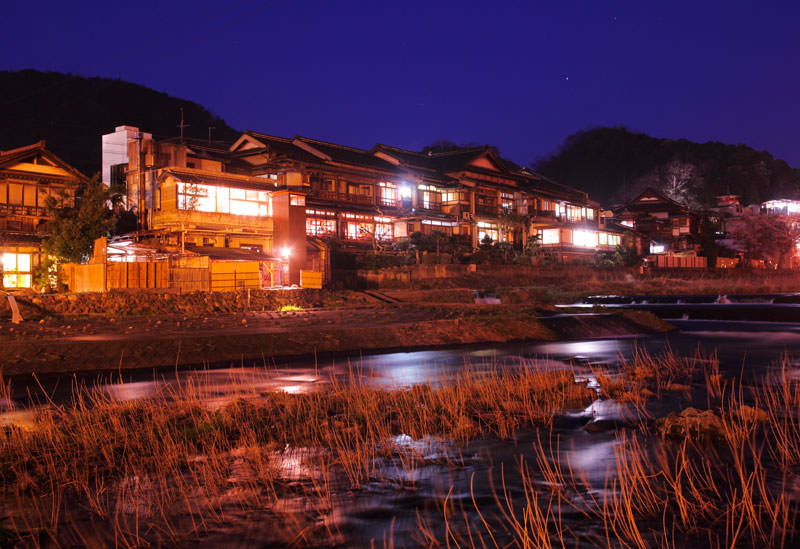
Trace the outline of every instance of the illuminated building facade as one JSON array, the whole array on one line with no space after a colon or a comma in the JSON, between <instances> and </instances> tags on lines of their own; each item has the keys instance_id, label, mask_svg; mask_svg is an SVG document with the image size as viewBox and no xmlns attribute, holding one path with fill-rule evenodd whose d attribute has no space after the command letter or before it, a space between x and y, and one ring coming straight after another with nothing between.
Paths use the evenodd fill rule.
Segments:
<instances>
[{"instance_id":1,"label":"illuminated building facade","mask_svg":"<svg viewBox=\"0 0 800 549\"><path fill-rule=\"evenodd\" d=\"M642 254L682 253L687 254L695 254L699 247L698 242L701 215L667 197L650 187L614 214L616 219L622 225L632 228L642 238Z\"/></svg>"},{"instance_id":2,"label":"illuminated building facade","mask_svg":"<svg viewBox=\"0 0 800 549\"><path fill-rule=\"evenodd\" d=\"M132 127L120 126L115 133L104 136L104 170L111 184L115 176L127 182L129 207L139 213L139 225L148 232L183 248L211 247L244 248L272 257L291 249L290 279L296 283L301 269L321 270L328 243L335 240L345 250L369 252L392 249L392 245L416 232L427 234L435 231L444 232L461 251L471 251L488 241L509 243L520 249L533 237L555 252L559 260L591 256L599 250L613 250L620 240L620 234L598 228L598 206L583 192L560 185L503 160L489 147L464 148L438 153L420 153L380 144L366 150L303 137L286 138L248 131L228 147L192 140L156 140ZM118 141L127 141L127 153L120 156Z\"/></svg>"},{"instance_id":3,"label":"illuminated building facade","mask_svg":"<svg viewBox=\"0 0 800 549\"><path fill-rule=\"evenodd\" d=\"M35 271L42 262L41 242L46 235L50 219L46 206L47 198L53 197L66 207L73 204L76 189L87 182L87 178L47 149L43 140L35 144L7 151L0 151L0 260L2 264L2 285L7 289L31 288Z\"/></svg>"}]
</instances>

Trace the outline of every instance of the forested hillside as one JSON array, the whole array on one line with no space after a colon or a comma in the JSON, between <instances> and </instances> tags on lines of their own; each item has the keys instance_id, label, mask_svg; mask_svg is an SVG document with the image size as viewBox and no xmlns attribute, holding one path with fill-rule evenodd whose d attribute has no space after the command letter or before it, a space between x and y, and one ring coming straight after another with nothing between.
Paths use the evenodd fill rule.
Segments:
<instances>
[{"instance_id":1,"label":"forested hillside","mask_svg":"<svg viewBox=\"0 0 800 549\"><path fill-rule=\"evenodd\" d=\"M237 132L216 115L197 103L182 99L135 84L115 79L85 77L59 73L25 70L13 72L0 70L0 150L7 150L46 139L48 148L78 169L90 176L100 170L101 146L101 134L112 132L117 125L133 125L162 138L179 134L180 108L184 109L185 123L191 125L185 129L185 136L207 139L209 126L214 126L212 137L219 140L233 140L238 136Z\"/></svg>"},{"instance_id":2,"label":"forested hillside","mask_svg":"<svg viewBox=\"0 0 800 549\"><path fill-rule=\"evenodd\" d=\"M714 196L731 193L740 195L743 204L751 204L777 198L800 198L800 172L765 151L757 151L745 145L729 145L717 142L697 143L682 139L677 140L656 138L621 127L601 127L575 133L566 139L564 143L554 154L535 163L534 167L539 173L561 182L587 191L592 198L608 206L625 202L635 197L647 187L653 187L680 202L696 208L714 206Z\"/></svg>"}]
</instances>

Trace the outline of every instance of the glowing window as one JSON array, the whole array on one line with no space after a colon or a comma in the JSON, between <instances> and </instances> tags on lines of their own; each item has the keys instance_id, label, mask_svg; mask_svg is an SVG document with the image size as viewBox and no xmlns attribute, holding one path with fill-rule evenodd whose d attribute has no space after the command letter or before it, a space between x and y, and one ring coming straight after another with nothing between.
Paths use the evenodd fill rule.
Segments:
<instances>
[{"instance_id":1,"label":"glowing window","mask_svg":"<svg viewBox=\"0 0 800 549\"><path fill-rule=\"evenodd\" d=\"M594 247L598 246L598 236L597 232L593 231L579 230L574 230L572 234L573 238L573 245L581 247Z\"/></svg>"},{"instance_id":2,"label":"glowing window","mask_svg":"<svg viewBox=\"0 0 800 549\"><path fill-rule=\"evenodd\" d=\"M178 209L214 213L229 213L237 215L260 216L272 216L271 195L264 191L250 190L199 184L189 184L178 181Z\"/></svg>"},{"instance_id":3,"label":"glowing window","mask_svg":"<svg viewBox=\"0 0 800 549\"><path fill-rule=\"evenodd\" d=\"M560 241L560 233L559 229L544 229L540 231L541 241L542 244L558 244Z\"/></svg>"},{"instance_id":4,"label":"glowing window","mask_svg":"<svg viewBox=\"0 0 800 549\"><path fill-rule=\"evenodd\" d=\"M389 240L393 238L393 224L389 223L375 223L375 237L380 240Z\"/></svg>"},{"instance_id":5,"label":"glowing window","mask_svg":"<svg viewBox=\"0 0 800 549\"><path fill-rule=\"evenodd\" d=\"M332 234L336 231L336 223L335 219L306 218L306 234L313 236Z\"/></svg>"},{"instance_id":6,"label":"glowing window","mask_svg":"<svg viewBox=\"0 0 800 549\"><path fill-rule=\"evenodd\" d=\"M31 254L17 253L3 253L2 258L3 272L3 283L6 288L31 288Z\"/></svg>"},{"instance_id":7,"label":"glowing window","mask_svg":"<svg viewBox=\"0 0 800 549\"><path fill-rule=\"evenodd\" d=\"M345 238L353 240L357 240L367 238L373 233L373 226L371 223L355 222L347 222L345 234Z\"/></svg>"}]
</instances>

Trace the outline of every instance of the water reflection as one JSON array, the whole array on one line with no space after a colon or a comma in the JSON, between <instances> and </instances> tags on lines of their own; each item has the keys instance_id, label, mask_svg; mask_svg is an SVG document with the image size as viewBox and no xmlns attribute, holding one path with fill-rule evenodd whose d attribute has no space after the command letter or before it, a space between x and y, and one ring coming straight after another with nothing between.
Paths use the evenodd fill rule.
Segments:
<instances>
[{"instance_id":1,"label":"water reflection","mask_svg":"<svg viewBox=\"0 0 800 549\"><path fill-rule=\"evenodd\" d=\"M743 369L746 374L756 375L786 354L790 357L800 356L800 326L783 323L687 321L680 324L684 331L666 336L611 338L529 344L513 344L493 347L448 349L357 356L335 361L323 367L313 363L294 362L271 367L208 368L153 374L127 373L99 378L86 374L66 381L67 377L38 380L15 379L11 389L11 403L6 403L3 408L19 408L37 404L35 395L42 394L39 383L48 396L39 396L39 401L65 402L71 398L73 385L88 387L91 393L121 401L148 399L157 394L188 392L204 400L212 407L221 406L242 395L257 395L275 391L297 394L321 390L328 386L359 383L374 387L399 388L422 384L441 384L450 382L467 368L474 372L535 366L539 368L572 368L577 376L591 379L592 370L608 366L612 368L641 351L656 355L669 350L681 355L693 355L699 351L718 355L721 369ZM797 360L791 357L791 364L797 367Z\"/></svg>"}]
</instances>

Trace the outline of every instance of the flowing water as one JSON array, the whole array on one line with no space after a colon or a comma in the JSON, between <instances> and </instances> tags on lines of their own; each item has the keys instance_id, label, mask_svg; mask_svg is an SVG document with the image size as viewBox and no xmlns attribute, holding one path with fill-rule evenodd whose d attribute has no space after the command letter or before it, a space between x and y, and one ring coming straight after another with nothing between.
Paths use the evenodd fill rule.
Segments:
<instances>
[{"instance_id":1,"label":"flowing water","mask_svg":"<svg viewBox=\"0 0 800 549\"><path fill-rule=\"evenodd\" d=\"M381 459L374 476L356 490L334 482L321 498L319 490L302 489L322 482L319 472L308 466L310 448L285 448L274 456L287 480L302 488L282 496L280 504L262 512L231 506L224 522L205 531L204 535L186 542L191 546L219 546L256 547L288 542L286 536L276 536L276 527L301 528L291 520L297 514L314 516L315 526L329 533L318 545L336 544L349 546L430 544L432 540L493 545L489 529L500 538L514 537L513 528L501 509L506 502L524 503L531 492L526 486L547 483L538 447L550 447L550 461L571 467L582 479L586 493L575 492L576 509L583 500L602 495L616 466L616 448L623 443L614 429L586 430L587 423L624 420L628 406L608 399L598 400L583 410L573 410L556 420L551 429L527 429L508 441L490 437L458 443L428 437L416 440L404 435L391 442L397 447L406 448L420 458L411 466L394 456ZM24 423L46 393L47 402L67 402L76 384L120 400L144 400L169 386L189 386L211 407L219 407L242 395L243 388L255 395L275 391L302 393L323 390L330 384L364 383L381 388L401 388L421 384L446 384L466 369L514 369L533 362L552 368L571 368L577 376L591 378L596 371L613 371L639 351L655 355L668 351L682 356L716 355L724 375L756 381L786 356L793 375L800 356L800 323L739 320L738 312L731 321L718 314L716 319L675 318L680 331L671 334L422 351L353 356L327 361L215 367L211 365L178 371L119 374L98 379L92 376L13 380L11 396L14 406L0 418L5 423ZM579 511L564 509L562 515L574 537L594 546L606 544L600 526L585 520ZM690 398L678 396L664 407L677 409L690 403ZM781 305L761 303L759 315ZM469 536L480 531L480 539Z\"/></svg>"}]
</instances>

